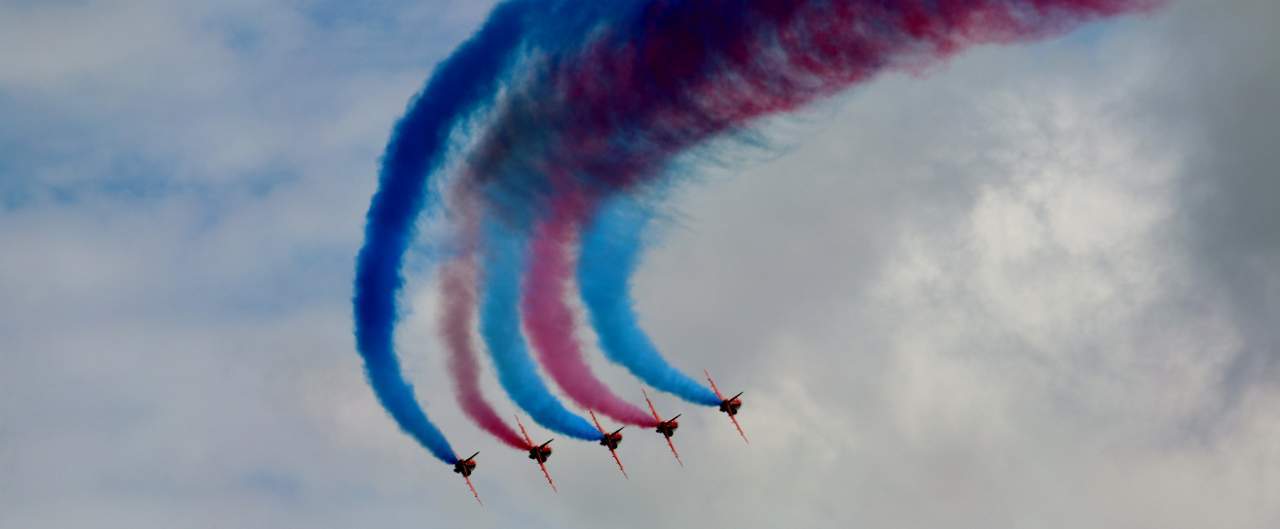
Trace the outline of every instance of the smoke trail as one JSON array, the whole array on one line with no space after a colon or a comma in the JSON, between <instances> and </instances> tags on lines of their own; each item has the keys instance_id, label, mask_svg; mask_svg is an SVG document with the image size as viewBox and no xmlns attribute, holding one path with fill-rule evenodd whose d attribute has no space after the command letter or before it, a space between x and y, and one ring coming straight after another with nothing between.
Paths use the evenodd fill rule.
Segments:
<instances>
[{"instance_id":1,"label":"smoke trail","mask_svg":"<svg viewBox=\"0 0 1280 529\"><path fill-rule=\"evenodd\" d=\"M449 445L418 406L411 386L403 379L393 347L401 263L420 211L435 198L428 177L440 167L447 138L457 125L493 100L497 85L503 85L503 99L467 159L470 187L496 218L540 220L559 195L581 193L588 204L631 191L662 176L675 157L765 116L791 111L892 70L915 71L976 44L1021 42L1057 34L1093 19L1155 7L1160 0L623 0L611 2L527 0L500 4L480 31L442 64L396 127L383 159L379 187L368 212L364 244L358 256L354 300L356 341L376 396L401 427L446 463L457 459ZM566 411L540 381L521 338L517 305L527 234L521 223L508 222L488 236L481 327L507 393L547 428L589 440L599 436L584 419ZM551 280L545 295L564 294ZM554 174L567 179L568 185L550 185ZM566 220L567 225L584 223L585 217ZM519 50L520 63L507 68Z\"/></svg>"},{"instance_id":2,"label":"smoke trail","mask_svg":"<svg viewBox=\"0 0 1280 529\"><path fill-rule=\"evenodd\" d=\"M1057 34L1093 19L1155 7L1159 0L668 0L639 3L572 45L530 54L467 159L473 187L489 209L522 220L515 225L555 217L564 197L580 195L587 205L630 193L669 173L673 159L722 135L747 127L759 118L792 111L893 70L917 72L972 45L1027 41ZM583 292L610 356L635 365L633 372L695 402L715 404L704 389L668 367L635 323L629 300L621 294L636 258L637 245L606 248L600 238L592 238L590 252L618 252L625 270L606 271ZM587 207L541 225L524 305L531 331L550 371L579 402L591 402L605 394L600 387L570 389L595 379L573 376L554 360L576 356L566 351L572 318L558 311L563 293L562 269L568 266L562 250L565 226L587 222ZM584 275L606 267L591 262L583 265Z\"/></svg>"},{"instance_id":3,"label":"smoke trail","mask_svg":"<svg viewBox=\"0 0 1280 529\"><path fill-rule=\"evenodd\" d=\"M531 251L531 260L526 281L522 307L526 329L544 367L565 393L582 407L600 412L624 423L645 426L657 425L651 415L614 395L593 373L584 357L574 334L574 315L565 301L566 288L572 272L568 251L574 239L575 220L583 215L584 202L573 195L563 195L551 208L551 213L536 228Z\"/></svg>"},{"instance_id":4,"label":"smoke trail","mask_svg":"<svg viewBox=\"0 0 1280 529\"><path fill-rule=\"evenodd\" d=\"M601 348L610 360L625 367L638 378L653 387L673 394L690 402L711 406L719 405L719 400L711 390L673 367L666 361L640 326L635 313L628 283L638 265L643 247L642 234L650 220L650 212L628 196L620 196L603 204L581 234L581 251L577 271L580 292Z\"/></svg>"},{"instance_id":5,"label":"smoke trail","mask_svg":"<svg viewBox=\"0 0 1280 529\"><path fill-rule=\"evenodd\" d=\"M443 268L441 275L441 298L442 310L440 326L441 336L449 352L449 367L455 386L455 397L466 415L480 427L507 445L517 449L529 449L527 442L506 423L500 417L485 398L480 387L479 368L471 333L472 316L475 305L475 294L472 285L476 276L472 257L469 252L458 257Z\"/></svg>"},{"instance_id":6,"label":"smoke trail","mask_svg":"<svg viewBox=\"0 0 1280 529\"><path fill-rule=\"evenodd\" d=\"M492 98L500 74L520 40L523 7L516 3L499 6L475 35L438 66L427 84L397 124L383 156L378 189L368 210L364 243L357 257L353 302L357 348L364 359L367 377L379 401L402 429L443 462L453 464L458 458L441 432L431 423L417 402L411 384L403 378L394 349L394 329L398 318L396 296L402 284L401 261L413 234L414 223L426 203L429 175L440 166L448 134L458 121Z\"/></svg>"},{"instance_id":7,"label":"smoke trail","mask_svg":"<svg viewBox=\"0 0 1280 529\"><path fill-rule=\"evenodd\" d=\"M583 440L598 440L602 434L585 419L570 412L548 389L539 377L536 365L530 357L521 334L519 313L517 304L526 257L526 237L517 230L491 218L485 225L485 258L482 276L481 333L488 347L502 386L512 400L541 425L551 430Z\"/></svg>"},{"instance_id":8,"label":"smoke trail","mask_svg":"<svg viewBox=\"0 0 1280 529\"><path fill-rule=\"evenodd\" d=\"M599 30L576 49L550 50L527 61L529 70L509 93L469 159L473 171L510 206L513 200L547 204L557 188L545 181L551 173L569 175L583 191L608 196L661 176L673 158L720 135L750 125L756 118L788 112L866 81L887 70L915 71L976 44L1026 41L1060 33L1092 19L1153 7L1159 0L812 0L651 1Z\"/></svg>"},{"instance_id":9,"label":"smoke trail","mask_svg":"<svg viewBox=\"0 0 1280 529\"><path fill-rule=\"evenodd\" d=\"M357 257L353 302L356 348L364 360L366 375L375 395L400 428L441 460L451 464L458 460L452 448L418 404L412 385L404 379L394 348L394 330L399 317L395 299L402 285L401 269L403 256L412 238L415 219L434 201L431 177L442 164L449 135L458 124L489 103L522 42L544 50L573 49L597 27L609 23L640 0L618 1L605 6L566 0L510 0L497 6L479 31L436 68L423 90L415 97L393 131L382 160L378 190L373 197L366 218L364 242Z\"/></svg>"}]
</instances>

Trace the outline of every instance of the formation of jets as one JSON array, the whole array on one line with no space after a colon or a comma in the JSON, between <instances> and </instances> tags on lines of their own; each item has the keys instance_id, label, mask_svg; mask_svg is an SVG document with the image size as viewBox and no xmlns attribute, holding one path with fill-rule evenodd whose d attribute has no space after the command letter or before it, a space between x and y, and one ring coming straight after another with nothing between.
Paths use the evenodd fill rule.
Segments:
<instances>
[{"instance_id":1,"label":"formation of jets","mask_svg":"<svg viewBox=\"0 0 1280 529\"><path fill-rule=\"evenodd\" d=\"M528 458L538 464L552 490L558 492L555 483L545 465L553 451L550 445L553 439L536 446L518 416L516 420L528 448ZM663 436L677 462L683 467L683 463L672 439L679 426L678 420L682 413L663 421L646 392L642 390L647 404L656 424L655 431ZM709 373L704 370L707 379L720 402L717 409L727 415L743 440L749 443L736 417L742 405L742 391L729 398L724 398ZM601 435L598 443L608 449L624 478L629 478L617 452L623 438L622 431L625 426L611 432L605 431L593 411L588 410L594 424ZM453 471L462 476L476 500L480 503L480 498L470 479L477 466L475 459L479 451L469 457L454 464Z\"/></svg>"}]
</instances>

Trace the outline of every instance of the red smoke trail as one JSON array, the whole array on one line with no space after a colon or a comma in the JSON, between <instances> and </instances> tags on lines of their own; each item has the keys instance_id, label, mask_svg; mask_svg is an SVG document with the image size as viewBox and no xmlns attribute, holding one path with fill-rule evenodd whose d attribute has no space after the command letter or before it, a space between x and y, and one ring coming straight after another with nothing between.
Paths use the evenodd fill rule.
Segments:
<instances>
[{"instance_id":1,"label":"red smoke trail","mask_svg":"<svg viewBox=\"0 0 1280 529\"><path fill-rule=\"evenodd\" d=\"M542 364L552 378L571 399L584 408L597 411L624 423L642 426L653 426L657 423L641 409L617 397L596 377L587 363L574 333L575 319L573 312L565 301L568 283L574 272L568 251L575 240L578 220L587 204L578 194L568 194L561 197L552 205L550 215L543 219L534 231L522 302L522 311L526 330Z\"/></svg>"},{"instance_id":2,"label":"red smoke trail","mask_svg":"<svg viewBox=\"0 0 1280 529\"><path fill-rule=\"evenodd\" d=\"M481 390L479 376L480 370L476 355L472 333L473 309L475 305L475 268L469 251L443 267L441 278L441 307L440 332L449 354L448 367L453 380L456 399L466 415L480 427L512 448L524 450L529 448L525 440L505 423L487 401Z\"/></svg>"}]
</instances>

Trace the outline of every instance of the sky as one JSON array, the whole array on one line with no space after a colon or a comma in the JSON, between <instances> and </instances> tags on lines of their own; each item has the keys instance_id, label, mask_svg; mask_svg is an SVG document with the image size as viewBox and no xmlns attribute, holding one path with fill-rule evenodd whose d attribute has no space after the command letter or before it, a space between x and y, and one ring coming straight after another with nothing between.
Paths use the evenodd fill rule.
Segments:
<instances>
[{"instance_id":1,"label":"sky","mask_svg":"<svg viewBox=\"0 0 1280 529\"><path fill-rule=\"evenodd\" d=\"M457 477L394 427L364 382L351 331L351 278L379 157L395 119L438 61L480 24L493 1L6 0L0 3L0 461L0 528L532 527L1239 528L1280 527L1280 179L1274 125L1280 118L1280 4L1270 0L1177 1L1155 16L1115 20L1033 46L979 48L918 75L891 75L756 130L772 147L725 146L724 163L679 189L635 282L643 324L673 363L693 373L708 367L724 389L746 390L741 420L753 443L746 447L722 415L658 396L660 410L685 413L677 440L687 467L676 466L657 434L630 431L620 453L632 477L625 481L599 446L559 439L549 467L561 491L553 494L529 460L489 439L455 409L434 327L437 293L424 258L411 259L398 347L425 408L460 452L482 451L474 481L486 503L479 509ZM640 384L591 349L593 365L622 395L640 401ZM485 381L501 412L515 413L488 374Z\"/></svg>"}]
</instances>

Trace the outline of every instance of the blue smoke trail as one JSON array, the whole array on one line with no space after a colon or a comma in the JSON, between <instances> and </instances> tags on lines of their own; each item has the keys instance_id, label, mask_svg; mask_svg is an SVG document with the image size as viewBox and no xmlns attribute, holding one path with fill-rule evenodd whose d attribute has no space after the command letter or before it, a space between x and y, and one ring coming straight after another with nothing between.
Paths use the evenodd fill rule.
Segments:
<instances>
[{"instance_id":1,"label":"blue smoke trail","mask_svg":"<svg viewBox=\"0 0 1280 529\"><path fill-rule=\"evenodd\" d=\"M518 301L521 290L521 279L527 256L527 234L513 231L501 221L490 219L485 226L485 252L481 286L483 291L480 309L481 333L493 360L500 383L511 399L541 425L551 430L583 440L597 440L602 435L591 423L569 411L548 389L540 377L536 365L530 355L521 332Z\"/></svg>"},{"instance_id":2,"label":"blue smoke trail","mask_svg":"<svg viewBox=\"0 0 1280 529\"><path fill-rule=\"evenodd\" d=\"M449 443L417 403L412 385L403 377L394 349L393 338L398 316L396 297L402 285L401 267L404 254L414 234L414 224L424 208L431 205L429 177L442 165L447 140L456 123L492 100L501 76L521 41L527 3L513 2L496 7L482 28L437 67L423 90L410 104L405 115L398 122L383 156L378 187L367 215L364 244L357 257L353 302L357 348L364 360L367 377L375 395L400 428L445 463L454 464L458 459Z\"/></svg>"},{"instance_id":3,"label":"blue smoke trail","mask_svg":"<svg viewBox=\"0 0 1280 529\"><path fill-rule=\"evenodd\" d=\"M649 210L624 194L603 204L581 235L581 251L577 271L580 292L601 348L610 360L623 366L650 386L670 393L692 403L717 407L720 401L710 389L671 366L660 353L639 324L629 289L629 281L638 265L643 247L642 235L651 218Z\"/></svg>"}]
</instances>

